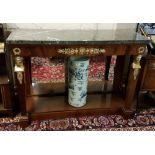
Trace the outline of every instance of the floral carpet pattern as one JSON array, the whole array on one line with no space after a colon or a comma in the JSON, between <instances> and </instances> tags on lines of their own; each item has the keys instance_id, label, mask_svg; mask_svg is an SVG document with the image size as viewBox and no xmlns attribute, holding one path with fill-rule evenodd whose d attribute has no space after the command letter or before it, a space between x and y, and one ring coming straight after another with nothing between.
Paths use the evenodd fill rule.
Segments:
<instances>
[{"instance_id":1,"label":"floral carpet pattern","mask_svg":"<svg viewBox=\"0 0 155 155\"><path fill-rule=\"evenodd\" d=\"M33 121L29 126L24 129L19 124L20 118L19 116L14 118L15 119L5 118L0 118L0 131L24 131L22 130L31 131L72 131L70 130L85 131L154 131L155 129L155 108L151 108L141 110L135 114L134 118L132 119L125 119L120 115L105 115L93 116L73 117L61 119L54 119L39 121ZM60 60L53 59L43 58L45 59L39 58L34 58L31 60L32 64L32 74L33 82L50 82L48 81L56 82L60 82L64 81L65 77L64 68L64 64L63 60L59 59ZM96 59L92 58L90 61L89 74L89 78L92 80L101 80L104 78L105 64L102 57ZM114 69L116 59L115 55L111 60L111 66L109 72L109 80L113 79Z\"/></svg>"},{"instance_id":2,"label":"floral carpet pattern","mask_svg":"<svg viewBox=\"0 0 155 155\"><path fill-rule=\"evenodd\" d=\"M136 116L132 119L124 119L122 116L118 115L110 115L92 116L78 117L74 118L70 118L55 120L35 121L26 129L29 130L88 130L92 131L101 130L106 131L110 130L112 131L127 130L125 131L132 130L130 131L135 130L155 130L155 108L151 108L153 109L150 109L142 111L135 115Z\"/></svg>"},{"instance_id":3,"label":"floral carpet pattern","mask_svg":"<svg viewBox=\"0 0 155 155\"><path fill-rule=\"evenodd\" d=\"M64 82L65 80L65 67L63 59L45 58L34 57L31 59L32 73L32 81L35 82L45 83L54 82ZM96 80L100 81L104 79L105 67L105 58L100 56L101 57L90 58L89 73L89 80L92 81L96 81ZM116 56L112 56L111 61L111 66L109 72L109 80L112 79L114 71L114 68L116 60Z\"/></svg>"},{"instance_id":4,"label":"floral carpet pattern","mask_svg":"<svg viewBox=\"0 0 155 155\"><path fill-rule=\"evenodd\" d=\"M107 115L93 116L73 117L61 119L54 119L39 121L33 121L29 126L24 129L18 125L18 118L11 119L7 118L1 118L0 121L0 131L20 131L24 130L29 131L155 131L155 108L151 108L143 110L142 110L135 114L134 118L132 119L125 119L120 115Z\"/></svg>"}]
</instances>

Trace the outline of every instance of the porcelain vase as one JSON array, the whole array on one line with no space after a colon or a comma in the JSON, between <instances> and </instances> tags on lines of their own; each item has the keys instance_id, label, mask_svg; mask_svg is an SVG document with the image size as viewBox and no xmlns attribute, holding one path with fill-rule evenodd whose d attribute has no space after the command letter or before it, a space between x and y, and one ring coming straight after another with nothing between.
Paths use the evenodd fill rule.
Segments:
<instances>
[{"instance_id":1,"label":"porcelain vase","mask_svg":"<svg viewBox=\"0 0 155 155\"><path fill-rule=\"evenodd\" d=\"M68 100L69 104L75 107L81 107L85 105L86 104L87 92L88 79L88 75L89 59L85 57L75 57L73 56L69 58L68 63Z\"/></svg>"}]
</instances>

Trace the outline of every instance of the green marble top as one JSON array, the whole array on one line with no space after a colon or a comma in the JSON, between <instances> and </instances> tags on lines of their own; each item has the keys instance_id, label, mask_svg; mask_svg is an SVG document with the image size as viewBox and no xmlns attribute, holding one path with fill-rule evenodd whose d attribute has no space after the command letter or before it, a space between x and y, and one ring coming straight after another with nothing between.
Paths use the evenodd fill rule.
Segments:
<instances>
[{"instance_id":1,"label":"green marble top","mask_svg":"<svg viewBox=\"0 0 155 155\"><path fill-rule=\"evenodd\" d=\"M83 44L81 45L88 44L131 44L135 43L142 44L147 44L151 41L146 38L140 34L137 33L130 29L108 30L58 30L32 29L17 29L19 30L14 30L9 36L6 41L7 44L47 44L51 45L60 44L66 45L73 44Z\"/></svg>"}]
</instances>

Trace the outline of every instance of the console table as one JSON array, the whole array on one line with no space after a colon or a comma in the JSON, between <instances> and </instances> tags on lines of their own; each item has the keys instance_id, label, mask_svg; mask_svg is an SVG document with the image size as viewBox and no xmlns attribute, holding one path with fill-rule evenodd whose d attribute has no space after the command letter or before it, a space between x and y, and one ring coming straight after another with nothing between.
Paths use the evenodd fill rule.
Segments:
<instances>
[{"instance_id":1,"label":"console table","mask_svg":"<svg viewBox=\"0 0 155 155\"><path fill-rule=\"evenodd\" d=\"M133 115L136 110L136 89L139 72L141 67L140 62L142 56L145 52L146 46L149 42L146 38L139 34L131 32L131 30L58 30L16 30L11 33L6 42L8 55L11 55L10 59L12 66L12 78L10 79L18 93L18 96L21 109L21 113L23 116L27 115L30 120L66 117L69 116L89 115L102 114L115 114L120 113L126 116ZM105 58L106 62L106 68L105 79L99 83L94 81L88 83L88 88L87 103L85 106L78 108L73 107L68 104L67 95L68 94L67 89L67 62L66 65L66 79L65 83L60 83L38 84L32 85L31 72L31 64L30 57L47 57L64 58L66 63L69 56L84 56L91 57L100 56ZM109 69L110 57L115 54L117 58L115 69L113 85L107 80ZM108 90L109 86L113 89ZM102 89L103 83L105 87ZM127 64L127 60L129 60Z\"/></svg>"}]
</instances>

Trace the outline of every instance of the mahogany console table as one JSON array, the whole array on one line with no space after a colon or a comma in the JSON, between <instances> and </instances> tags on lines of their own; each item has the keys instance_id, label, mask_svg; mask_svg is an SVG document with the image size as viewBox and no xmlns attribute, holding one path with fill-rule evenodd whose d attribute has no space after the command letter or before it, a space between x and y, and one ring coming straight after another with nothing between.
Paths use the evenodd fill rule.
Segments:
<instances>
[{"instance_id":1,"label":"mahogany console table","mask_svg":"<svg viewBox=\"0 0 155 155\"><path fill-rule=\"evenodd\" d=\"M140 34L134 33L129 30L116 30L118 31L110 30L14 30L7 39L7 46L8 52L12 66L12 77L11 81L18 92L19 101L21 109L21 113L23 116L27 115L31 120L53 118L58 117L56 118L71 116L103 114L114 114L121 113L127 116L133 115L136 110L136 89L139 72L141 67L140 62L142 55L145 53L146 45L150 42ZM66 71L66 83L54 83L38 85L32 85L31 74L31 64L30 57L47 57L64 58L67 63L68 57L73 56L88 56L86 57L103 56L106 60L106 68L105 79L99 83L97 82L89 82L88 89L87 104L84 106L79 108L75 108L69 105L67 101L67 68ZM109 83L107 78L110 59L111 55L116 55L117 59L115 69L114 80L112 90L101 89L103 84L108 88ZM129 57L129 63L126 63L126 57ZM128 69L125 71L124 66Z\"/></svg>"}]
</instances>

